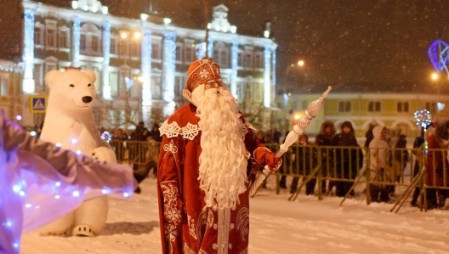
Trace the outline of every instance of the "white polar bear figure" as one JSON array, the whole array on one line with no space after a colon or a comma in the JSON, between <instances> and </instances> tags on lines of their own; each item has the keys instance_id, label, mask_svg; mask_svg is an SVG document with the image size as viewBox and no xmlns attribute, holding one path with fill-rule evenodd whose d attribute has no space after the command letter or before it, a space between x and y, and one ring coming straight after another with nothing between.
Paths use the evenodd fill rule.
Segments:
<instances>
[{"instance_id":1,"label":"white polar bear figure","mask_svg":"<svg viewBox=\"0 0 449 254\"><path fill-rule=\"evenodd\" d=\"M94 85L96 77L94 72L89 70L81 70L73 68L69 68L64 71L53 70L47 73L45 81L49 89L48 106L40 139L54 143L63 148L73 150L95 158L101 161L116 163L116 158L113 151L106 142L101 139L95 123L92 111L92 104L96 94ZM108 201L106 196L103 197L86 200L74 211L51 223L43 227L39 230L41 234L52 235L64 235L91 236L98 235L104 226L107 218L108 210Z\"/></svg>"}]
</instances>

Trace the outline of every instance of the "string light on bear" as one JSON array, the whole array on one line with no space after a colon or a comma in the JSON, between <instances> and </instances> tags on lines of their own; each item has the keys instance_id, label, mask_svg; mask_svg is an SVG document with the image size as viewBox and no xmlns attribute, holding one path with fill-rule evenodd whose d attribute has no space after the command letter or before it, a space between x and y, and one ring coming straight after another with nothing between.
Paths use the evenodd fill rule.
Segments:
<instances>
[{"instance_id":1,"label":"string light on bear","mask_svg":"<svg viewBox=\"0 0 449 254\"><path fill-rule=\"evenodd\" d=\"M106 131L104 131L101 135L101 139L107 142L108 144L112 138L112 136L110 132Z\"/></svg>"},{"instance_id":2,"label":"string light on bear","mask_svg":"<svg viewBox=\"0 0 449 254\"><path fill-rule=\"evenodd\" d=\"M72 192L72 196L75 197L80 197L80 192L77 190L76 190Z\"/></svg>"}]
</instances>

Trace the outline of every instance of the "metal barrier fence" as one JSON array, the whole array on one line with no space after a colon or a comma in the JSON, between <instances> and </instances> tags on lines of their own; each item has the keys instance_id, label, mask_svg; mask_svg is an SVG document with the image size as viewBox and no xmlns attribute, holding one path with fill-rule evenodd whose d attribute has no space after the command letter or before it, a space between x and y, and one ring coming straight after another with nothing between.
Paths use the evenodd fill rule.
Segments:
<instances>
[{"instance_id":1,"label":"metal barrier fence","mask_svg":"<svg viewBox=\"0 0 449 254\"><path fill-rule=\"evenodd\" d=\"M116 155L118 163L129 163L127 164L142 166L152 160L157 162L159 153L160 143L151 141L121 141L111 140L109 143Z\"/></svg>"},{"instance_id":2,"label":"metal barrier fence","mask_svg":"<svg viewBox=\"0 0 449 254\"><path fill-rule=\"evenodd\" d=\"M391 194L399 195L399 199L410 198L410 193L416 189L425 210L428 206L428 197L441 198L440 203L444 204L444 200L449 197L449 176L448 149L423 149L400 148L372 149L356 147L320 146L313 145L301 146L295 144L283 156L283 165L276 173L276 193L280 192L281 187L286 188L286 183L291 179L290 189L291 195L289 200L295 200L299 193L303 192L302 187L306 187L305 193L311 192L306 188L313 188L313 192L320 200L326 195L330 194L346 198L354 194L354 188L355 184L364 186L363 192L365 193L367 205L374 201L388 201ZM273 150L277 150L278 144L265 144ZM299 179L302 179L301 185L297 186ZM308 186L311 182L312 187Z\"/></svg>"},{"instance_id":3,"label":"metal barrier fence","mask_svg":"<svg viewBox=\"0 0 449 254\"><path fill-rule=\"evenodd\" d=\"M373 201L386 201L386 195L393 193L399 194L412 188L417 187L421 193L423 203L427 207L427 195L422 195L428 192L437 191L449 197L449 178L448 149L428 149L426 153L423 148L417 149L369 149L357 147L318 146L314 145L300 146L295 144L283 156L283 163L279 171L274 174L276 178L276 192L279 193L283 183L291 182L290 190L292 194L289 200L294 200L302 191L302 187L306 186L306 194L314 193L320 200L331 192L335 195L345 198L354 194L354 185L359 184L365 185L366 201L368 205ZM131 164L139 166L146 164L150 161L157 162L161 143L156 142L134 141L109 141L116 155L118 162ZM278 144L264 144L274 152L279 148Z\"/></svg>"}]
</instances>

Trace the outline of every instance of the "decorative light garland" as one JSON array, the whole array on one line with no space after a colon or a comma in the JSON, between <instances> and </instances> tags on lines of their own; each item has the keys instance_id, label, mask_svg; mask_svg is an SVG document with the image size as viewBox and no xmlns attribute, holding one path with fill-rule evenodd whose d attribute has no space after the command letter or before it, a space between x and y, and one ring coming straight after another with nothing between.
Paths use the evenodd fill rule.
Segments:
<instances>
[{"instance_id":1,"label":"decorative light garland","mask_svg":"<svg viewBox=\"0 0 449 254\"><path fill-rule=\"evenodd\" d=\"M419 109L421 110L417 110L414 114L414 118L415 122L418 127L426 129L431 123L431 113L426 109Z\"/></svg>"},{"instance_id":2,"label":"decorative light garland","mask_svg":"<svg viewBox=\"0 0 449 254\"><path fill-rule=\"evenodd\" d=\"M112 138L112 134L110 132L106 131L105 131L101 133L101 139L107 142L108 143L110 142Z\"/></svg>"},{"instance_id":3,"label":"decorative light garland","mask_svg":"<svg viewBox=\"0 0 449 254\"><path fill-rule=\"evenodd\" d=\"M427 128L431 123L431 113L426 109L419 109L421 110L417 110L414 114L414 119L417 126L424 129L424 152L426 156L428 153L428 144L426 138L425 139Z\"/></svg>"}]
</instances>

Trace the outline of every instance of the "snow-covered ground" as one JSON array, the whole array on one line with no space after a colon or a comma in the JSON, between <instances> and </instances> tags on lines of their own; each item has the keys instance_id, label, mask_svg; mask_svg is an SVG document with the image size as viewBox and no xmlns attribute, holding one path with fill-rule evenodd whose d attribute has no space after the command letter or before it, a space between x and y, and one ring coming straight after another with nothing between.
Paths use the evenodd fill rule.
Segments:
<instances>
[{"instance_id":1,"label":"snow-covered ground","mask_svg":"<svg viewBox=\"0 0 449 254\"><path fill-rule=\"evenodd\" d=\"M307 253L312 254L331 253L335 254L386 253L428 254L449 253L449 210L436 210L422 212L406 203L399 213L390 213L393 204L366 204L362 194L352 199L348 199L340 206L341 198L327 197L320 201L316 197L301 195L293 202L287 200L289 193L275 194L273 190L269 191L264 190L251 200L250 215L250 241L249 254ZM108 223L102 235L93 238L40 236L34 232L23 235L22 254L46 254L50 253L79 254L85 253L112 254L121 254L125 253L140 254L160 253L160 240L155 179L149 178L142 183L142 194L137 194L127 200L111 199ZM361 192L363 185L356 189Z\"/></svg>"}]
</instances>

